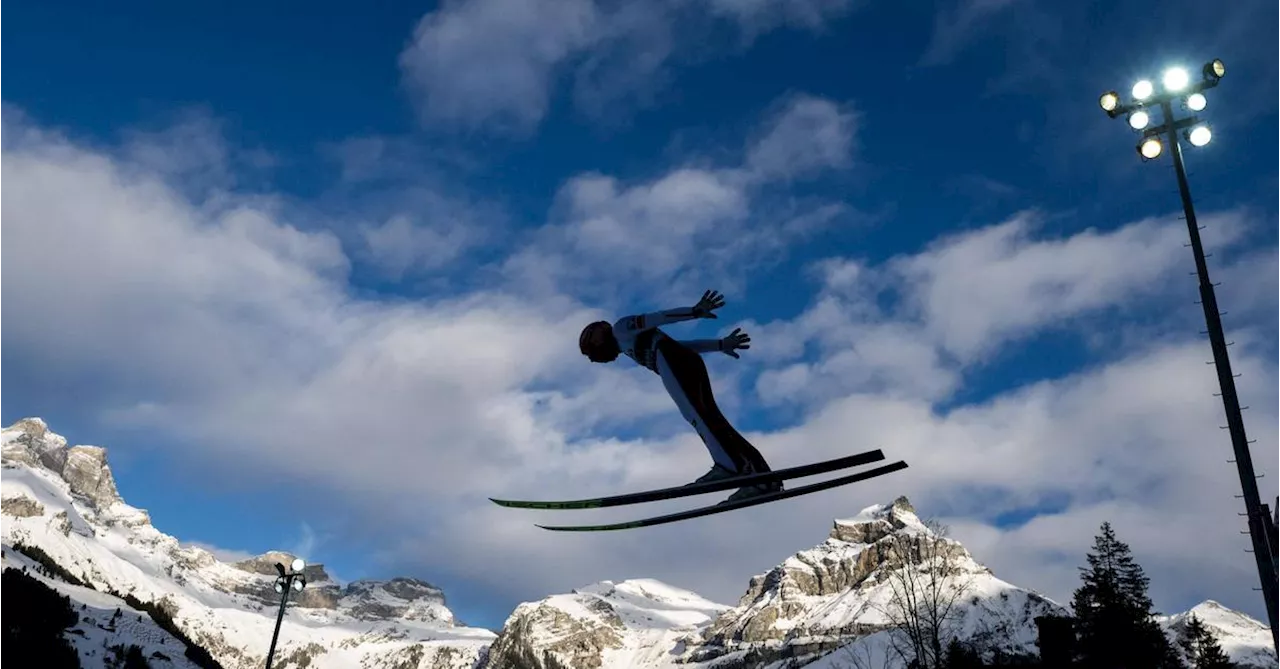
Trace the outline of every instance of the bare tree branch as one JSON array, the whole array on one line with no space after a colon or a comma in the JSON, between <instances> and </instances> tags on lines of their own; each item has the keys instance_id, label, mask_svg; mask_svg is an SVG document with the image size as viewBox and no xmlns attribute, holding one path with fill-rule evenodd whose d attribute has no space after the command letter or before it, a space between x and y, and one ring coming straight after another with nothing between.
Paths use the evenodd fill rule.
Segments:
<instances>
[{"instance_id":1,"label":"bare tree branch","mask_svg":"<svg viewBox=\"0 0 1280 669\"><path fill-rule=\"evenodd\" d=\"M935 520L923 521L929 533L897 532L881 543L882 563L887 567L885 576L891 591L890 602L881 609L892 628L894 649L909 667L913 660L920 669L938 669L945 660L945 649L953 636L952 627L961 614L958 604L972 586L973 575L962 565L963 547L947 538L948 528Z\"/></svg>"}]
</instances>

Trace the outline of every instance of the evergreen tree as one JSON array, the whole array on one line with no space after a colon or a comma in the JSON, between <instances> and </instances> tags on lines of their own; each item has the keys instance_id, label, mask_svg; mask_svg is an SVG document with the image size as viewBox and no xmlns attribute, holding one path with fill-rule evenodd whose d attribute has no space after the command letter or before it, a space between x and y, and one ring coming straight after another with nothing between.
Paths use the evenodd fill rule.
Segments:
<instances>
[{"instance_id":1,"label":"evergreen tree","mask_svg":"<svg viewBox=\"0 0 1280 669\"><path fill-rule=\"evenodd\" d=\"M1147 593L1149 580L1132 556L1128 545L1118 540L1109 522L1103 522L1092 549L1087 555L1088 568L1082 568L1082 585L1073 594L1072 604L1079 634L1078 658L1084 665L1101 669L1181 669L1186 667L1152 616L1152 603Z\"/></svg>"},{"instance_id":2,"label":"evergreen tree","mask_svg":"<svg viewBox=\"0 0 1280 669\"><path fill-rule=\"evenodd\" d=\"M1193 669L1235 669L1235 665L1221 647L1213 633L1193 613L1179 635L1178 643L1186 657L1192 664Z\"/></svg>"},{"instance_id":3,"label":"evergreen tree","mask_svg":"<svg viewBox=\"0 0 1280 669\"><path fill-rule=\"evenodd\" d=\"M0 648L5 649L0 657L9 659L4 666L32 666L31 658L38 658L41 669L81 669L80 659L74 648L67 640L64 632L78 623L78 617L68 599L34 578L12 569L3 569L0 585L8 594L2 600L3 633Z\"/></svg>"}]
</instances>

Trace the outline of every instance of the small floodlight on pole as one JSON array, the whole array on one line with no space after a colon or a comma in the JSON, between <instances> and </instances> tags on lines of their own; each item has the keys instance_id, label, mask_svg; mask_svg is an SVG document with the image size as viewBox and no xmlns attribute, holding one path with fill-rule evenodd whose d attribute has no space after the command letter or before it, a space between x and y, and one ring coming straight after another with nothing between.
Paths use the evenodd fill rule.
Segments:
<instances>
[{"instance_id":1,"label":"small floodlight on pole","mask_svg":"<svg viewBox=\"0 0 1280 669\"><path fill-rule=\"evenodd\" d=\"M1099 104L1109 117L1127 116L1131 127L1142 134L1136 149L1144 161L1159 158L1166 144L1174 166L1199 281L1200 303L1203 309L1229 430L1234 458L1246 508L1252 552L1255 559L1275 648L1280 649L1280 638L1277 634L1277 580L1275 534L1264 506L1261 502L1222 325L1213 285L1210 279L1185 171L1179 133L1194 147L1203 147L1210 143L1213 133L1193 113L1206 109L1207 101L1204 92L1217 86L1225 75L1226 68L1222 60L1214 59L1201 68L1201 80L1193 82L1185 68L1171 67L1162 76L1163 91L1157 93L1149 80L1140 80L1132 88L1132 102L1122 104L1113 90L1099 97ZM1173 103L1181 99L1182 107L1193 112L1191 118L1175 119ZM1151 120L1149 110L1157 108L1162 111L1162 123L1154 127L1147 127Z\"/></svg>"},{"instance_id":2,"label":"small floodlight on pole","mask_svg":"<svg viewBox=\"0 0 1280 669\"><path fill-rule=\"evenodd\" d=\"M1132 97L1139 102L1147 100L1154 92L1154 85L1149 80L1140 80L1132 87Z\"/></svg>"},{"instance_id":3,"label":"small floodlight on pole","mask_svg":"<svg viewBox=\"0 0 1280 669\"><path fill-rule=\"evenodd\" d=\"M279 575L277 577L274 584L274 590L281 595L279 609L275 626L266 661L266 669L271 669L273 657L290 590L301 592L307 583L304 574L306 564L301 558L295 558L290 565L290 570L286 571L284 565L278 562L274 565Z\"/></svg>"}]
</instances>

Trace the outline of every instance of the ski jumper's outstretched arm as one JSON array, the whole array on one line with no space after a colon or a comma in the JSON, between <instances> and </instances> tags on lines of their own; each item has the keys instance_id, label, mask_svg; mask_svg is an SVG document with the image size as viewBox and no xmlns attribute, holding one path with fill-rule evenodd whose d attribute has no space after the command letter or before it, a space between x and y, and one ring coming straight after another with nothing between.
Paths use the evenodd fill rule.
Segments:
<instances>
[{"instance_id":1,"label":"ski jumper's outstretched arm","mask_svg":"<svg viewBox=\"0 0 1280 669\"><path fill-rule=\"evenodd\" d=\"M631 329L641 331L674 323L701 318L718 318L712 311L724 306L725 302L722 295L715 291L707 290L699 301L692 307L675 308L626 318L627 324Z\"/></svg>"},{"instance_id":2,"label":"ski jumper's outstretched arm","mask_svg":"<svg viewBox=\"0 0 1280 669\"><path fill-rule=\"evenodd\" d=\"M720 352L735 358L741 357L735 350L750 348L750 337L738 327L733 332L721 339L705 340L691 340L679 342L684 346L699 353Z\"/></svg>"},{"instance_id":3,"label":"ski jumper's outstretched arm","mask_svg":"<svg viewBox=\"0 0 1280 669\"><path fill-rule=\"evenodd\" d=\"M681 344L698 353L720 352L722 350L721 345L721 340L717 339L700 339L698 340L679 340Z\"/></svg>"},{"instance_id":4,"label":"ski jumper's outstretched arm","mask_svg":"<svg viewBox=\"0 0 1280 669\"><path fill-rule=\"evenodd\" d=\"M675 323L699 318L692 307L682 307L634 316L634 328L640 330L645 330Z\"/></svg>"}]
</instances>

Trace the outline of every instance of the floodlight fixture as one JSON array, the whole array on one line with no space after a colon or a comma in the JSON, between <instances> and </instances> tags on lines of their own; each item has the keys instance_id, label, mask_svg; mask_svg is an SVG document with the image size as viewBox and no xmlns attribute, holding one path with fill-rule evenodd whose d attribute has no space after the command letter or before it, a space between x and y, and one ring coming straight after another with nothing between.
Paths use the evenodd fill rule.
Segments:
<instances>
[{"instance_id":1,"label":"floodlight fixture","mask_svg":"<svg viewBox=\"0 0 1280 669\"><path fill-rule=\"evenodd\" d=\"M1108 91L1100 96L1099 103L1102 109L1109 113L1115 111L1119 104L1119 97L1117 92L1113 91Z\"/></svg>"},{"instance_id":2,"label":"floodlight fixture","mask_svg":"<svg viewBox=\"0 0 1280 669\"><path fill-rule=\"evenodd\" d=\"M301 579L293 580L293 589L296 591L301 592L305 586L305 582Z\"/></svg>"},{"instance_id":3,"label":"floodlight fixture","mask_svg":"<svg viewBox=\"0 0 1280 669\"><path fill-rule=\"evenodd\" d=\"M1156 158L1161 154L1163 149L1162 143L1157 137L1151 137L1144 140L1139 144L1138 149L1139 153L1144 159L1151 160Z\"/></svg>"},{"instance_id":4,"label":"floodlight fixture","mask_svg":"<svg viewBox=\"0 0 1280 669\"><path fill-rule=\"evenodd\" d=\"M1197 93L1190 94L1186 99L1186 105L1189 110L1197 112L1202 111L1207 107L1207 98L1201 93Z\"/></svg>"},{"instance_id":5,"label":"floodlight fixture","mask_svg":"<svg viewBox=\"0 0 1280 669\"><path fill-rule=\"evenodd\" d=\"M1184 90L1190 83L1190 79L1189 75L1185 69L1180 67L1172 67L1165 71L1162 78L1162 82L1166 91L1175 93Z\"/></svg>"},{"instance_id":6,"label":"floodlight fixture","mask_svg":"<svg viewBox=\"0 0 1280 669\"><path fill-rule=\"evenodd\" d=\"M1128 121L1131 127L1136 130L1142 130L1148 126L1150 119L1149 115L1146 111L1138 110L1130 114Z\"/></svg>"},{"instance_id":7,"label":"floodlight fixture","mask_svg":"<svg viewBox=\"0 0 1280 669\"><path fill-rule=\"evenodd\" d=\"M1154 86L1151 81L1143 79L1135 83L1132 89L1132 95L1135 100L1144 101L1153 95L1154 91Z\"/></svg>"},{"instance_id":8,"label":"floodlight fixture","mask_svg":"<svg viewBox=\"0 0 1280 669\"><path fill-rule=\"evenodd\" d=\"M1212 134L1208 126L1204 125L1198 125L1187 132L1186 137L1191 144L1197 147L1201 147L1207 145L1211 140Z\"/></svg>"},{"instance_id":9,"label":"floodlight fixture","mask_svg":"<svg viewBox=\"0 0 1280 669\"><path fill-rule=\"evenodd\" d=\"M274 587L275 592L280 593L284 592L284 586L282 580L276 580Z\"/></svg>"},{"instance_id":10,"label":"floodlight fixture","mask_svg":"<svg viewBox=\"0 0 1280 669\"><path fill-rule=\"evenodd\" d=\"M291 570L294 572L300 572L304 571L305 567L305 562L300 558L295 558L291 564Z\"/></svg>"},{"instance_id":11,"label":"floodlight fixture","mask_svg":"<svg viewBox=\"0 0 1280 669\"><path fill-rule=\"evenodd\" d=\"M1216 59L1206 64L1203 68L1202 72L1204 79L1215 81L1222 78L1225 74L1225 63L1220 59Z\"/></svg>"}]
</instances>

